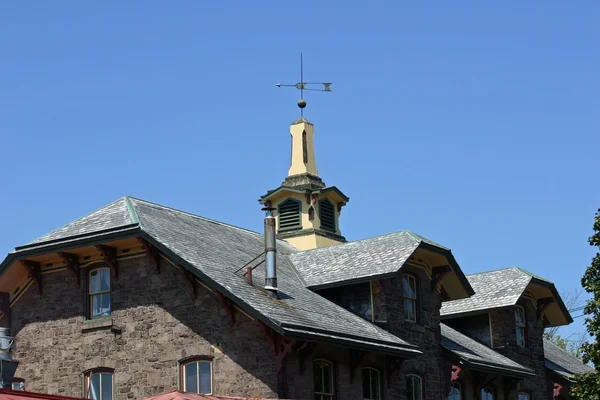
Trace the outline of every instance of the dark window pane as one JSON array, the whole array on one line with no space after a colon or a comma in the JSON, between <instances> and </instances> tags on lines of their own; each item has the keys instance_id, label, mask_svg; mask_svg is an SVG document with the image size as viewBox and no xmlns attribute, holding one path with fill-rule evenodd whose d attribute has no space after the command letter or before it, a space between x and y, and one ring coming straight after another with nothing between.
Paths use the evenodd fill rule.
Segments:
<instances>
[{"instance_id":1,"label":"dark window pane","mask_svg":"<svg viewBox=\"0 0 600 400\"><path fill-rule=\"evenodd\" d=\"M90 273L90 282L89 289L91 294L96 293L100 291L100 275L99 277L100 270L95 270Z\"/></svg>"},{"instance_id":2,"label":"dark window pane","mask_svg":"<svg viewBox=\"0 0 600 400\"><path fill-rule=\"evenodd\" d=\"M102 390L101 394L102 398L101 400L112 400L112 393L113 395L112 388L112 374L101 374L101 386Z\"/></svg>"},{"instance_id":3,"label":"dark window pane","mask_svg":"<svg viewBox=\"0 0 600 400\"><path fill-rule=\"evenodd\" d=\"M404 315L406 320L411 321L416 321L416 316L415 303L412 299L405 298L404 301Z\"/></svg>"},{"instance_id":4,"label":"dark window pane","mask_svg":"<svg viewBox=\"0 0 600 400\"><path fill-rule=\"evenodd\" d=\"M195 363L190 363L185 365L184 369L185 369L184 375L185 381L185 386L184 391L187 392L198 393L197 376L197 363L193 362Z\"/></svg>"},{"instance_id":5,"label":"dark window pane","mask_svg":"<svg viewBox=\"0 0 600 400\"><path fill-rule=\"evenodd\" d=\"M366 399L371 399L371 387L370 370L368 369L363 369L362 372L363 392L363 398Z\"/></svg>"},{"instance_id":6,"label":"dark window pane","mask_svg":"<svg viewBox=\"0 0 600 400\"><path fill-rule=\"evenodd\" d=\"M100 290L103 291L109 291L110 289L110 270L108 269L102 269L98 272L100 272Z\"/></svg>"},{"instance_id":7,"label":"dark window pane","mask_svg":"<svg viewBox=\"0 0 600 400\"><path fill-rule=\"evenodd\" d=\"M98 374L93 374L89 379L88 397L91 399L97 400L101 400L100 397L100 375Z\"/></svg>"},{"instance_id":8,"label":"dark window pane","mask_svg":"<svg viewBox=\"0 0 600 400\"><path fill-rule=\"evenodd\" d=\"M375 370L370 370L371 374L371 381L372 399L379 400L380 398L380 382L379 371Z\"/></svg>"},{"instance_id":9,"label":"dark window pane","mask_svg":"<svg viewBox=\"0 0 600 400\"><path fill-rule=\"evenodd\" d=\"M200 389L199 394L209 394L212 392L211 385L211 364L208 362L199 362L200 384Z\"/></svg>"},{"instance_id":10,"label":"dark window pane","mask_svg":"<svg viewBox=\"0 0 600 400\"><path fill-rule=\"evenodd\" d=\"M92 307L91 314L92 318L104 316L110 316L110 293L105 293L91 296L92 298Z\"/></svg>"},{"instance_id":11,"label":"dark window pane","mask_svg":"<svg viewBox=\"0 0 600 400\"><path fill-rule=\"evenodd\" d=\"M323 367L323 381L324 383L323 388L323 392L326 393L332 393L331 371L331 367L329 363L324 363L322 369Z\"/></svg>"}]
</instances>

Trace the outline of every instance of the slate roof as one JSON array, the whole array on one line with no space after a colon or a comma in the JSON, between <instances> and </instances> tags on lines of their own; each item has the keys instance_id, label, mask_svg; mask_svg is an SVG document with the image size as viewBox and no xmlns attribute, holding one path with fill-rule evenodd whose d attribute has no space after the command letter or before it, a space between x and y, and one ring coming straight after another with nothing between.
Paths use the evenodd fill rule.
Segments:
<instances>
[{"instance_id":1,"label":"slate roof","mask_svg":"<svg viewBox=\"0 0 600 400\"><path fill-rule=\"evenodd\" d=\"M545 364L547 368L562 377L568 380L573 380L574 375L589 372L593 372L595 369L585 364L579 359L552 343L551 341L544 339L543 347L544 345Z\"/></svg>"},{"instance_id":2,"label":"slate roof","mask_svg":"<svg viewBox=\"0 0 600 400\"><path fill-rule=\"evenodd\" d=\"M460 359L466 367L477 370L518 377L525 377L535 375L534 371L524 367L484 345L459 332L445 324L441 323L441 346Z\"/></svg>"},{"instance_id":3,"label":"slate roof","mask_svg":"<svg viewBox=\"0 0 600 400\"><path fill-rule=\"evenodd\" d=\"M341 283L346 284L350 281L368 280L376 277L381 278L395 274L420 246L427 246L442 252L455 264L455 271L469 291L470 287L449 249L407 230L332 246L299 252L290 255L291 260L302 275L308 287L314 289L331 287Z\"/></svg>"},{"instance_id":4,"label":"slate roof","mask_svg":"<svg viewBox=\"0 0 600 400\"><path fill-rule=\"evenodd\" d=\"M14 260L45 249L63 245L78 246L86 240L99 242L112 235L142 236L171 259L187 268L205 283L221 292L246 312L280 333L296 337L309 337L325 342L343 343L351 347L382 351L402 355L416 355L421 354L417 347L368 322L309 290L288 257L296 249L283 241L278 241L277 267L280 295L280 299L273 299L264 293L264 268L257 268L253 274L255 285L249 285L243 277L233 273L264 251L264 238L261 234L134 198L124 197L89 215L71 223L11 253L0 266L0 272ZM99 228L104 234L96 233Z\"/></svg>"}]
</instances>

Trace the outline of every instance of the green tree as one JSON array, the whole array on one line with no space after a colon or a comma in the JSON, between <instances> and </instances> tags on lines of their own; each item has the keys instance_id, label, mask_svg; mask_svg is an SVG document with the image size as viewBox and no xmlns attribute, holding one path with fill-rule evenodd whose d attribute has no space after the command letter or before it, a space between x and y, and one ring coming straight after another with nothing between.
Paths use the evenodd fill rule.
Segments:
<instances>
[{"instance_id":1,"label":"green tree","mask_svg":"<svg viewBox=\"0 0 600 400\"><path fill-rule=\"evenodd\" d=\"M584 309L584 313L586 316L585 324L591 340L582 344L581 349L582 358L584 362L593 364L596 370L591 373L582 374L575 376L577 382L572 389L571 394L573 399L585 400L600 399L600 346L597 339L600 334L600 208L595 216L593 229L594 233L589 239L589 244L594 247L598 248L598 251L593 259L591 264L587 269L582 279L582 287L593 296L587 303Z\"/></svg>"}]
</instances>

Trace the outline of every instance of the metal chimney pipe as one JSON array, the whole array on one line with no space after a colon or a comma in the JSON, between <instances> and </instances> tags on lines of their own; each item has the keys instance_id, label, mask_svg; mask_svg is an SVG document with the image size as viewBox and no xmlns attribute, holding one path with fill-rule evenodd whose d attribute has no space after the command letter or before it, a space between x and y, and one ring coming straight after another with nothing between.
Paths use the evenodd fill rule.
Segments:
<instances>
[{"instance_id":1,"label":"metal chimney pipe","mask_svg":"<svg viewBox=\"0 0 600 400\"><path fill-rule=\"evenodd\" d=\"M264 288L267 294L272 297L277 297L278 290L277 286L276 263L276 244L275 221L272 211L275 210L267 203L263 209L266 213L264 221L265 254L265 263L266 267L265 282L265 286Z\"/></svg>"},{"instance_id":2,"label":"metal chimney pipe","mask_svg":"<svg viewBox=\"0 0 600 400\"><path fill-rule=\"evenodd\" d=\"M11 389L12 385L12 381L18 365L18 362L12 359L11 351L14 343L14 338L10 336L10 328L0 327L0 387L4 389Z\"/></svg>"}]
</instances>

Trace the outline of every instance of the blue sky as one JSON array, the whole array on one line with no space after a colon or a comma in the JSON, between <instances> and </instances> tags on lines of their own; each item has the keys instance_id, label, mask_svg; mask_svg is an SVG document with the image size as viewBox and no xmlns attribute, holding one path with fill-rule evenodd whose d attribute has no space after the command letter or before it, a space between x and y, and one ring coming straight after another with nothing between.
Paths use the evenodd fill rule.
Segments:
<instances>
[{"instance_id":1,"label":"blue sky","mask_svg":"<svg viewBox=\"0 0 600 400\"><path fill-rule=\"evenodd\" d=\"M299 52L304 52L306 80L333 82L333 93L307 93L306 117L315 124L317 163L325 183L337 186L352 199L342 214L341 231L350 241L407 228L450 247L466 274L517 265L554 281L561 291L573 291L594 253L587 243L596 209L600 207L598 176L600 65L600 4L594 1L566 2L448 2L436 5L327 1L199 2L65 2L5 3L0 9L0 146L2 157L0 172L0 252L6 252L126 194L260 231L263 218L257 198L283 181L289 165L289 125L298 115L296 89L274 87L275 82L294 83L299 80ZM565 331L581 330L579 320Z\"/></svg>"}]
</instances>

